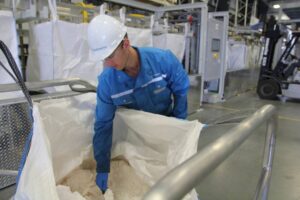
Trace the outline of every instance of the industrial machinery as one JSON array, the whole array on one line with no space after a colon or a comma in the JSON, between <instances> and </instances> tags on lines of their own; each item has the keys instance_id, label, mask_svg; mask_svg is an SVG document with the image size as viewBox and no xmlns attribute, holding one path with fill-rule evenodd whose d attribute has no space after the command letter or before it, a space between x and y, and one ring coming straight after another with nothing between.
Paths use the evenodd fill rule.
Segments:
<instances>
[{"instance_id":1,"label":"industrial machinery","mask_svg":"<svg viewBox=\"0 0 300 200\"><path fill-rule=\"evenodd\" d=\"M224 100L224 85L226 70L226 46L228 35L228 28L229 18L228 13L224 12L214 12L212 13L208 13L207 32L206 50L205 65L202 69L203 89L204 89L203 96L203 102L216 103Z\"/></svg>"},{"instance_id":2,"label":"industrial machinery","mask_svg":"<svg viewBox=\"0 0 300 200\"><path fill-rule=\"evenodd\" d=\"M259 79L257 88L257 92L260 98L265 99L276 99L278 95L282 94L282 96L287 97L296 98L300 98L300 60L297 56L293 55L293 51L297 43L300 36L300 32L292 32L291 37L286 44L283 52L278 61L273 68L272 65L276 44L282 36L281 31L279 26L274 19L271 18L267 24L265 34L265 42Z\"/></svg>"}]
</instances>

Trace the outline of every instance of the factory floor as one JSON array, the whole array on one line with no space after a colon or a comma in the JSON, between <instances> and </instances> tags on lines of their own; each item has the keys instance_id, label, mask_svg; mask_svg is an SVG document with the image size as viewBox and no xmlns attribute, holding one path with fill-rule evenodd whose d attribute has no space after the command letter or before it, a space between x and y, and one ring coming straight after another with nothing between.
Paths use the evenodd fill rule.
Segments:
<instances>
[{"instance_id":1,"label":"factory floor","mask_svg":"<svg viewBox=\"0 0 300 200\"><path fill-rule=\"evenodd\" d=\"M299 154L300 150L300 100L276 101L260 100L253 89L252 90L230 98L223 102L214 104L203 104L200 110L196 113L190 115L189 119L199 119L201 123L213 124L214 119L225 119L229 120L230 118L249 115L257 109L266 104L271 104L277 107L279 116L278 123L278 128L273 166L269 195L269 200L280 200L284 199L293 200L300 200L300 158ZM234 153L210 174L196 187L198 193L201 200L242 200L253 199L261 170L266 129L265 123L255 131ZM199 150L219 137L236 124L212 125L202 131L199 142ZM189 97L190 112L199 108L199 103L193 99L197 99L197 90L193 90L193 95Z\"/></svg>"},{"instance_id":2,"label":"factory floor","mask_svg":"<svg viewBox=\"0 0 300 200\"><path fill-rule=\"evenodd\" d=\"M300 157L298 154L300 150L300 101L272 101L260 100L253 89L242 94L227 99L223 102L214 104L203 104L200 110L199 103L199 89L191 89L189 96L189 113L193 113L189 117L189 119L196 119L203 123L211 124L220 117L224 119L229 119L233 117L246 116L253 112L257 109L266 104L274 104L278 109L279 119L275 153L269 196L269 200L280 200L284 199L293 200L300 200L300 174L298 171L300 168ZM201 200L249 200L253 198L261 169L262 158L265 138L265 133L266 127L264 125L260 127L225 161L203 180L196 188ZM202 131L199 142L199 150L223 134L236 124L212 125ZM13 184L13 186L0 190L0 200L6 200L14 194L16 188Z\"/></svg>"}]
</instances>

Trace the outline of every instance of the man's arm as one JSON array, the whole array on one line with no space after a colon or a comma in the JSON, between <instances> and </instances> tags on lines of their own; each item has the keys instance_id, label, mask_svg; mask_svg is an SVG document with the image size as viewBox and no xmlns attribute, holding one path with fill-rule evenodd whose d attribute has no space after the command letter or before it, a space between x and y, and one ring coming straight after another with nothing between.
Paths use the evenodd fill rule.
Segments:
<instances>
[{"instance_id":1,"label":"man's arm","mask_svg":"<svg viewBox=\"0 0 300 200\"><path fill-rule=\"evenodd\" d=\"M112 133L113 119L115 114L116 106L107 103L103 101L99 95L97 95L97 103L95 117L94 129L95 135L94 133L93 141L94 155L97 162L97 172L109 172L110 166L109 162L110 160L110 155L112 143Z\"/></svg>"},{"instance_id":2,"label":"man's arm","mask_svg":"<svg viewBox=\"0 0 300 200\"><path fill-rule=\"evenodd\" d=\"M167 51L166 61L166 65L165 65L167 72L167 76L168 82L173 93L174 101L174 105L172 113L173 116L177 118L185 119L187 116L187 97L189 86L189 78L182 65L176 57L171 51Z\"/></svg>"},{"instance_id":3,"label":"man's arm","mask_svg":"<svg viewBox=\"0 0 300 200\"><path fill-rule=\"evenodd\" d=\"M116 108L113 104L110 98L107 84L103 80L99 80L99 85L97 89L97 103L96 107L94 129L95 133L93 139L93 147L95 160L97 161L97 166L96 170L97 174L96 178L96 182L100 189L104 192L107 188L108 173L110 172L110 163L112 140L112 133L113 121L115 114Z\"/></svg>"}]
</instances>

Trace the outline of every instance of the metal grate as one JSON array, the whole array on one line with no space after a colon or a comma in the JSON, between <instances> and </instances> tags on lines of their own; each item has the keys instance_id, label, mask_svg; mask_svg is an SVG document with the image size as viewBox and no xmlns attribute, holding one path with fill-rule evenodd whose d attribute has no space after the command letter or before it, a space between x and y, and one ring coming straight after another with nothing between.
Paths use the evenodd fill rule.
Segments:
<instances>
[{"instance_id":1,"label":"metal grate","mask_svg":"<svg viewBox=\"0 0 300 200\"><path fill-rule=\"evenodd\" d=\"M0 106L0 169L13 170L18 170L19 165L21 157L25 142L30 131L32 124L29 115L29 109L27 103L19 103L15 104ZM6 187L15 183L17 178L14 176L0 175L0 189Z\"/></svg>"}]
</instances>

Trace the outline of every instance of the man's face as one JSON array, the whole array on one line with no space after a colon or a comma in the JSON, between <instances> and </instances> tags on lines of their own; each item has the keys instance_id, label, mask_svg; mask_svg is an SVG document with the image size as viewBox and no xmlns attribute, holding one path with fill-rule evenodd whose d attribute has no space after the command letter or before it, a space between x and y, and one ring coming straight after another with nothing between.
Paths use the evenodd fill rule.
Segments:
<instances>
[{"instance_id":1,"label":"man's face","mask_svg":"<svg viewBox=\"0 0 300 200\"><path fill-rule=\"evenodd\" d=\"M125 56L126 52L126 50L123 46L123 40L118 47L107 57L104 60L104 66L109 66L114 68L118 70L123 70L125 68L124 63Z\"/></svg>"}]
</instances>

